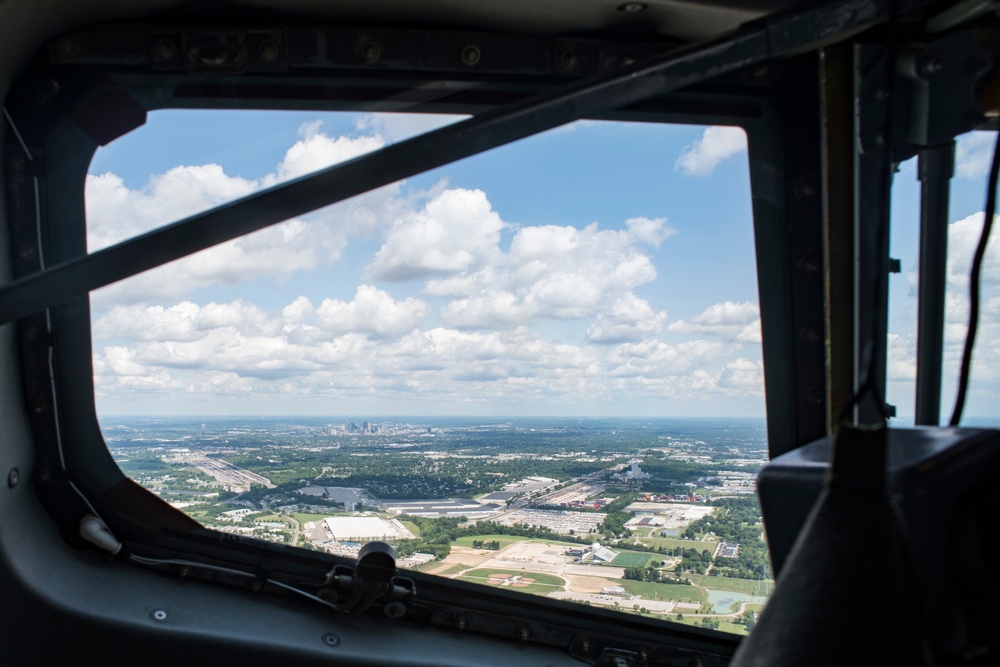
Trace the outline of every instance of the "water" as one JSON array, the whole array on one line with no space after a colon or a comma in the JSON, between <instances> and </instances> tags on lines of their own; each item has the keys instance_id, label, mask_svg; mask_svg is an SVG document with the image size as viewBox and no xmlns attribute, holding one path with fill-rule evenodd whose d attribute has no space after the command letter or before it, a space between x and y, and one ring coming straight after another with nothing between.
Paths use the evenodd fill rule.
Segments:
<instances>
[{"instance_id":1,"label":"water","mask_svg":"<svg viewBox=\"0 0 1000 667\"><path fill-rule=\"evenodd\" d=\"M751 595L749 594L709 589L705 589L708 594L708 602L713 605L713 613L720 614L729 614L734 612L733 606L739 603L745 602L758 603L767 603L768 596Z\"/></svg>"}]
</instances>

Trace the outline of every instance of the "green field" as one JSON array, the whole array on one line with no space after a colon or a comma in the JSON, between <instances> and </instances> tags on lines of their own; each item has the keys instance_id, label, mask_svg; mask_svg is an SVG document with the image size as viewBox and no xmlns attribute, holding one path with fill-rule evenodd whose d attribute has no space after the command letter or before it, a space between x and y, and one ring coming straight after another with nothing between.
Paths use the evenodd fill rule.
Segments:
<instances>
[{"instance_id":1,"label":"green field","mask_svg":"<svg viewBox=\"0 0 1000 667\"><path fill-rule=\"evenodd\" d=\"M621 551L611 562L610 565L621 567L633 567L646 568L654 554L638 552Z\"/></svg>"},{"instance_id":2,"label":"green field","mask_svg":"<svg viewBox=\"0 0 1000 667\"><path fill-rule=\"evenodd\" d=\"M531 572L523 572L507 570L479 569L470 571L458 579L469 582L488 585L489 575L500 574L507 576L519 575L528 578L534 579L534 582L525 587L505 586L501 587L505 590L544 595L557 590L563 590L565 583L562 579L553 575ZM491 586L495 588L500 588L499 586Z\"/></svg>"},{"instance_id":3,"label":"green field","mask_svg":"<svg viewBox=\"0 0 1000 667\"><path fill-rule=\"evenodd\" d=\"M419 527L414 523L410 521L401 520L400 523L408 529L414 536L419 538L421 533Z\"/></svg>"},{"instance_id":4,"label":"green field","mask_svg":"<svg viewBox=\"0 0 1000 667\"><path fill-rule=\"evenodd\" d=\"M471 548L474 541L479 541L490 542L495 540L499 542L502 549L503 548L515 542L527 541L527 538L509 535L476 535L472 536L462 536L457 539L451 544Z\"/></svg>"},{"instance_id":5,"label":"green field","mask_svg":"<svg viewBox=\"0 0 1000 667\"><path fill-rule=\"evenodd\" d=\"M629 580L619 580L621 585L625 590L634 595L641 595L644 599L655 600L669 600L699 603L704 601L706 594L696 586L635 581Z\"/></svg>"},{"instance_id":6,"label":"green field","mask_svg":"<svg viewBox=\"0 0 1000 667\"><path fill-rule=\"evenodd\" d=\"M457 565L453 565L443 570L432 573L437 576L447 576L455 574L469 568L465 565L459 564ZM417 569L424 569L428 565L435 563L437 561L432 561L431 563L419 566Z\"/></svg>"},{"instance_id":7,"label":"green field","mask_svg":"<svg viewBox=\"0 0 1000 667\"><path fill-rule=\"evenodd\" d=\"M687 574L683 575L698 586L719 590L731 591L753 595L769 595L773 590L774 582L770 580L752 580L706 575Z\"/></svg>"},{"instance_id":8,"label":"green field","mask_svg":"<svg viewBox=\"0 0 1000 667\"><path fill-rule=\"evenodd\" d=\"M323 519L328 515L315 514L301 513L293 513L293 517L300 523L300 527L304 529L304 523L314 521L319 521Z\"/></svg>"},{"instance_id":9,"label":"green field","mask_svg":"<svg viewBox=\"0 0 1000 667\"><path fill-rule=\"evenodd\" d=\"M707 550L712 554L718 544L718 540L709 540L705 541L697 540L687 540L676 538L640 538L640 542L649 546L656 548L663 547L669 549L683 548L684 549L695 549L699 551Z\"/></svg>"}]
</instances>

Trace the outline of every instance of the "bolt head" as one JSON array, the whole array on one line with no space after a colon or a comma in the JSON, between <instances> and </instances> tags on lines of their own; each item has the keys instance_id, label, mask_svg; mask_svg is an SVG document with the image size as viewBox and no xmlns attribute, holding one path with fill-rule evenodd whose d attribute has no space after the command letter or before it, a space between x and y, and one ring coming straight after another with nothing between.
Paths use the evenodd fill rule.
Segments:
<instances>
[{"instance_id":1,"label":"bolt head","mask_svg":"<svg viewBox=\"0 0 1000 667\"><path fill-rule=\"evenodd\" d=\"M7 478L7 484L9 488L13 489L18 485L20 477L19 469L16 467L10 468Z\"/></svg>"},{"instance_id":2,"label":"bolt head","mask_svg":"<svg viewBox=\"0 0 1000 667\"><path fill-rule=\"evenodd\" d=\"M156 609L151 612L150 616L154 621L161 622L165 622L169 616L166 610L160 609Z\"/></svg>"},{"instance_id":3,"label":"bolt head","mask_svg":"<svg viewBox=\"0 0 1000 667\"><path fill-rule=\"evenodd\" d=\"M474 66L480 61L481 57L480 49L474 45L468 45L462 50L461 58L463 63L468 66Z\"/></svg>"},{"instance_id":4,"label":"bolt head","mask_svg":"<svg viewBox=\"0 0 1000 667\"><path fill-rule=\"evenodd\" d=\"M259 48L260 56L264 61L271 62L277 60L280 52L280 48L276 42L272 40L267 40L262 42Z\"/></svg>"},{"instance_id":5,"label":"bolt head","mask_svg":"<svg viewBox=\"0 0 1000 667\"><path fill-rule=\"evenodd\" d=\"M373 42L369 42L362 47L362 59L367 63L375 63L381 58L381 47L377 44Z\"/></svg>"},{"instance_id":6,"label":"bolt head","mask_svg":"<svg viewBox=\"0 0 1000 667\"><path fill-rule=\"evenodd\" d=\"M326 645L332 647L336 646L340 644L340 637L333 633L325 633L321 638L322 642Z\"/></svg>"}]
</instances>

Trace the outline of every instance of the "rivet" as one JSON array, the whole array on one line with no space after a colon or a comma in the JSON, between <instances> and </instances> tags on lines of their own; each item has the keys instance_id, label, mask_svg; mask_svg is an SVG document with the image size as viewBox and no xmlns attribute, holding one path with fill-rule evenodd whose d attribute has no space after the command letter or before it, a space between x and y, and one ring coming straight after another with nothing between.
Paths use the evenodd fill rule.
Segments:
<instances>
[{"instance_id":1,"label":"rivet","mask_svg":"<svg viewBox=\"0 0 1000 667\"><path fill-rule=\"evenodd\" d=\"M160 609L156 609L151 612L150 617L155 621L159 622L163 622L167 620L169 615L166 610Z\"/></svg>"},{"instance_id":2,"label":"rivet","mask_svg":"<svg viewBox=\"0 0 1000 667\"><path fill-rule=\"evenodd\" d=\"M273 40L268 39L261 43L259 49L260 55L263 60L269 62L273 62L278 58L280 51L279 45Z\"/></svg>"},{"instance_id":3,"label":"rivet","mask_svg":"<svg viewBox=\"0 0 1000 667\"><path fill-rule=\"evenodd\" d=\"M321 638L322 642L326 645L332 647L336 646L340 644L340 637L333 633L325 633Z\"/></svg>"},{"instance_id":4,"label":"rivet","mask_svg":"<svg viewBox=\"0 0 1000 667\"><path fill-rule=\"evenodd\" d=\"M176 46L172 39L166 38L161 38L156 43L154 47L154 58L157 60L167 60L173 58L176 53Z\"/></svg>"},{"instance_id":5,"label":"rivet","mask_svg":"<svg viewBox=\"0 0 1000 667\"><path fill-rule=\"evenodd\" d=\"M574 70L579 64L579 57L575 50L570 49L563 52L560 57L560 63L562 68L567 71Z\"/></svg>"},{"instance_id":6,"label":"rivet","mask_svg":"<svg viewBox=\"0 0 1000 667\"><path fill-rule=\"evenodd\" d=\"M461 58L463 63L468 66L474 66L480 61L481 55L480 49L474 45L468 45L462 50Z\"/></svg>"},{"instance_id":7,"label":"rivet","mask_svg":"<svg viewBox=\"0 0 1000 667\"><path fill-rule=\"evenodd\" d=\"M528 641L531 635L530 629L521 627L517 632L517 637L520 641L524 642Z\"/></svg>"},{"instance_id":8,"label":"rivet","mask_svg":"<svg viewBox=\"0 0 1000 667\"><path fill-rule=\"evenodd\" d=\"M79 45L77 41L69 37L66 37L59 39L54 43L53 48L57 56L61 58L71 58L77 55L79 49Z\"/></svg>"},{"instance_id":9,"label":"rivet","mask_svg":"<svg viewBox=\"0 0 1000 667\"><path fill-rule=\"evenodd\" d=\"M368 42L363 46L361 51L362 59L367 63L375 63L381 58L381 48L376 42Z\"/></svg>"},{"instance_id":10,"label":"rivet","mask_svg":"<svg viewBox=\"0 0 1000 667\"><path fill-rule=\"evenodd\" d=\"M392 601L385 605L383 609L383 613L387 618L396 619L403 617L406 612L406 607L400 601Z\"/></svg>"},{"instance_id":11,"label":"rivet","mask_svg":"<svg viewBox=\"0 0 1000 667\"><path fill-rule=\"evenodd\" d=\"M581 652L586 654L590 652L590 645L588 640L585 639L580 641L578 645Z\"/></svg>"},{"instance_id":12,"label":"rivet","mask_svg":"<svg viewBox=\"0 0 1000 667\"><path fill-rule=\"evenodd\" d=\"M462 615L458 615L455 620L456 627L460 630L465 630L468 626L468 621L466 617Z\"/></svg>"},{"instance_id":13,"label":"rivet","mask_svg":"<svg viewBox=\"0 0 1000 667\"><path fill-rule=\"evenodd\" d=\"M18 485L20 476L18 467L12 467L8 473L7 480L7 484L9 488L13 489Z\"/></svg>"},{"instance_id":14,"label":"rivet","mask_svg":"<svg viewBox=\"0 0 1000 667\"><path fill-rule=\"evenodd\" d=\"M190 576L191 570L190 566L184 565L179 569L178 573L181 578L186 578Z\"/></svg>"},{"instance_id":15,"label":"rivet","mask_svg":"<svg viewBox=\"0 0 1000 667\"><path fill-rule=\"evenodd\" d=\"M33 402L31 410L33 414L38 415L43 414L47 409L47 403L44 398L39 398Z\"/></svg>"},{"instance_id":16,"label":"rivet","mask_svg":"<svg viewBox=\"0 0 1000 667\"><path fill-rule=\"evenodd\" d=\"M644 3L629 2L618 6L617 11L628 13L635 13L643 11L647 9L648 5Z\"/></svg>"}]
</instances>

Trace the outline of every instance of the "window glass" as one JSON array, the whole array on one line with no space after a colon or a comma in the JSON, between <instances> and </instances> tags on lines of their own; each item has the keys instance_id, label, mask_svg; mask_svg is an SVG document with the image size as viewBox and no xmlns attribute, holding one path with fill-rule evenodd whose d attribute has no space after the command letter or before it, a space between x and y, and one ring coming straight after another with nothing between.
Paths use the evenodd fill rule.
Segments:
<instances>
[{"instance_id":1,"label":"window glass","mask_svg":"<svg viewBox=\"0 0 1000 667\"><path fill-rule=\"evenodd\" d=\"M955 170L951 183L948 225L947 272L940 424L947 425L953 411L969 315L969 273L983 223L987 178L997 133L976 131L959 136L956 141ZM897 407L896 425L912 425L915 411L919 257L920 183L917 177L917 158L901 163L893 180L891 256L900 259L901 273L890 277L887 401ZM1000 255L995 231L988 245L982 272L980 319L962 425L997 426L1000 415L1000 319Z\"/></svg>"},{"instance_id":2,"label":"window glass","mask_svg":"<svg viewBox=\"0 0 1000 667\"><path fill-rule=\"evenodd\" d=\"M578 123L397 183L107 287L92 294L94 377L100 423L112 454L127 475L208 527L351 556L364 542L379 538L395 545L403 566L450 578L741 633L753 626L772 585L753 482L766 456L762 364L745 134L741 129L586 121ZM87 180L88 243L92 250L281 181L457 119L411 115L164 111L152 113L146 126L99 151Z\"/></svg>"}]
</instances>

